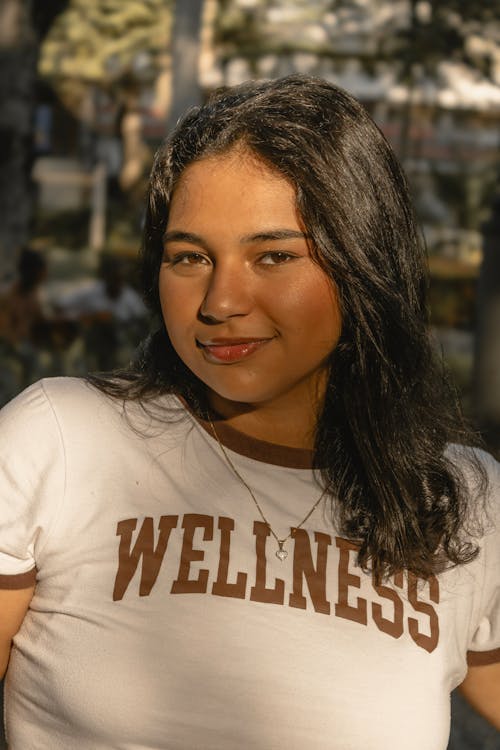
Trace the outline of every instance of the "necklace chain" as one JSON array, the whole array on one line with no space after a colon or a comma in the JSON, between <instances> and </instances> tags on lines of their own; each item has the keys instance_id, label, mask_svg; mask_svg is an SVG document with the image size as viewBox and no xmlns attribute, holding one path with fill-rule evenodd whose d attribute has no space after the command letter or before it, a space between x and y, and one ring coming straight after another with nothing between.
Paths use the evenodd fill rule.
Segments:
<instances>
[{"instance_id":1,"label":"necklace chain","mask_svg":"<svg viewBox=\"0 0 500 750\"><path fill-rule=\"evenodd\" d=\"M288 535L282 539L280 539L265 516L258 501L255 496L251 488L235 467L219 438L218 434L212 421L208 414L208 420L213 434L227 463L235 475L247 490L255 505L261 517L272 535L278 544L278 549L275 554L282 561L286 559L288 553L284 548L285 543L291 538L296 530L300 529L309 518L317 507L327 492L326 487L306 515L299 524L293 527Z\"/></svg>"}]
</instances>

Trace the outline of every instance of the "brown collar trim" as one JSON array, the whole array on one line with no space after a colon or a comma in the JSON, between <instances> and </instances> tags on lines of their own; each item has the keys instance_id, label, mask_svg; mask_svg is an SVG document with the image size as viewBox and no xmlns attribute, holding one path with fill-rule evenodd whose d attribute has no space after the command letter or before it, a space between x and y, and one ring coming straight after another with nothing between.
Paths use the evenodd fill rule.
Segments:
<instances>
[{"instance_id":1,"label":"brown collar trim","mask_svg":"<svg viewBox=\"0 0 500 750\"><path fill-rule=\"evenodd\" d=\"M213 421L220 442L227 448L239 454L264 463L298 469L313 469L313 450L290 447L272 443L244 434L228 424L220 417L214 414ZM183 405L196 420L199 425L209 434L212 439L216 439L208 421L201 418L192 410L184 398L177 396Z\"/></svg>"}]
</instances>

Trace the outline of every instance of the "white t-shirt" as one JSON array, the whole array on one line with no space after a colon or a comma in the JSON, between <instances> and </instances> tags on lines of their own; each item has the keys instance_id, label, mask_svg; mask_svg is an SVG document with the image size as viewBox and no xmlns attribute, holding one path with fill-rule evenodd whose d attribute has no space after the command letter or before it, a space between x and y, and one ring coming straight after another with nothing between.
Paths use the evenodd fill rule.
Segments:
<instances>
[{"instance_id":1,"label":"white t-shirt","mask_svg":"<svg viewBox=\"0 0 500 750\"><path fill-rule=\"evenodd\" d=\"M484 661L500 660L500 554L498 513L500 490L498 465L484 454L492 485L492 528L481 543L481 555L473 562L425 583L403 575L379 588L355 566L355 546L337 535L328 516L328 502L321 502L303 527L284 545L289 556L281 562L275 555L277 547L247 491L228 466L215 439L171 396L149 416L134 403L124 407L82 381L66 378L36 383L2 411L0 418L0 586L26 587L36 576L35 596L14 643L6 681L6 726L10 750L275 750L424 750L445 750L449 732L449 693L465 677L467 651L476 651ZM250 485L273 529L283 538L300 522L321 492L314 479L309 452L262 443L219 424L219 434L235 467Z\"/></svg>"}]
</instances>

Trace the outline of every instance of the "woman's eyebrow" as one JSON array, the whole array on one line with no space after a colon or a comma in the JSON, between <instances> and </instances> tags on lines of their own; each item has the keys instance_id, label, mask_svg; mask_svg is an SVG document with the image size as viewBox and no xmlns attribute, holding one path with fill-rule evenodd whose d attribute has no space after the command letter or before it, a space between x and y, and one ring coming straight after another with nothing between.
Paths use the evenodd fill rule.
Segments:
<instances>
[{"instance_id":1,"label":"woman's eyebrow","mask_svg":"<svg viewBox=\"0 0 500 750\"><path fill-rule=\"evenodd\" d=\"M198 235L193 233L180 230L172 230L166 232L163 238L164 243L175 241L185 242L202 247L202 248L207 249L207 244L202 237Z\"/></svg>"},{"instance_id":2,"label":"woman's eyebrow","mask_svg":"<svg viewBox=\"0 0 500 750\"><path fill-rule=\"evenodd\" d=\"M292 239L310 239L310 235L300 231L292 229L279 228L243 235L240 239L240 243L247 243L267 241L276 241ZM175 241L186 242L203 248L208 250L208 243L199 235L190 232L179 230L170 230L165 233L164 238L164 243Z\"/></svg>"},{"instance_id":3,"label":"woman's eyebrow","mask_svg":"<svg viewBox=\"0 0 500 750\"><path fill-rule=\"evenodd\" d=\"M266 241L294 239L310 239L310 235L307 234L298 230L284 229L279 228L271 230L259 232L243 236L239 239L243 243L247 243L261 241Z\"/></svg>"}]
</instances>

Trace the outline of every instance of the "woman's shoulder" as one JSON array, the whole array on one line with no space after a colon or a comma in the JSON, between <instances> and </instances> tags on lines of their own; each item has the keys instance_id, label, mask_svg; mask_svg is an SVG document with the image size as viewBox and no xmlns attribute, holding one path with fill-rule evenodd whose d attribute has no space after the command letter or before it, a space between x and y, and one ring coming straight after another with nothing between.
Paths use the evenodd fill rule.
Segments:
<instances>
[{"instance_id":1,"label":"woman's shoulder","mask_svg":"<svg viewBox=\"0 0 500 750\"><path fill-rule=\"evenodd\" d=\"M454 468L460 472L471 490L476 486L478 490L486 490L488 485L491 489L495 488L498 492L500 483L500 464L493 455L484 449L473 446L457 444L451 444L446 447L445 456L452 466Z\"/></svg>"},{"instance_id":2,"label":"woman's shoulder","mask_svg":"<svg viewBox=\"0 0 500 750\"><path fill-rule=\"evenodd\" d=\"M89 404L96 400L97 394L96 389L91 387L84 378L73 377L52 377L37 381L22 391L2 408L2 414L4 418L8 418L12 415L18 416L29 409L32 416L36 413L53 410L57 407L80 409L88 408Z\"/></svg>"},{"instance_id":3,"label":"woman's shoulder","mask_svg":"<svg viewBox=\"0 0 500 750\"><path fill-rule=\"evenodd\" d=\"M24 443L43 452L46 442L59 442L64 434L63 426L73 427L84 422L89 422L95 416L98 397L83 379L70 377L58 377L40 380L29 386L3 407L0 413L0 428L3 440L9 442Z\"/></svg>"},{"instance_id":4,"label":"woman's shoulder","mask_svg":"<svg viewBox=\"0 0 500 750\"><path fill-rule=\"evenodd\" d=\"M153 450L153 445L179 444L192 422L182 404L175 396L168 394L145 404L135 400L126 400L108 395L83 378L58 377L40 380L23 391L0 412L0 446L15 446L18 454L24 445L31 454L46 454L50 457L65 455L67 459L80 460L79 456L92 456L109 455L109 450L125 450L127 445L133 451L144 451Z\"/></svg>"},{"instance_id":5,"label":"woman's shoulder","mask_svg":"<svg viewBox=\"0 0 500 750\"><path fill-rule=\"evenodd\" d=\"M184 407L174 395L166 394L150 404L144 405L137 401L114 397L102 391L87 379L75 377L52 377L40 380L31 385L20 393L1 410L0 419L3 424L11 422L25 422L34 426L47 421L55 421L61 424L73 425L107 423L115 419L122 421L125 416L130 422L147 420L151 421L153 415L158 419L167 412L173 411L184 412Z\"/></svg>"},{"instance_id":6,"label":"woman's shoulder","mask_svg":"<svg viewBox=\"0 0 500 750\"><path fill-rule=\"evenodd\" d=\"M474 536L478 539L482 537L490 538L492 534L495 535L497 546L500 539L500 464L493 455L481 448L459 445L450 445L445 454L456 473L458 481L465 486L468 505L467 521L472 523L471 529L475 530Z\"/></svg>"}]
</instances>

